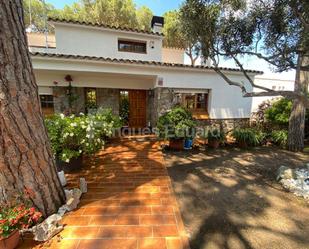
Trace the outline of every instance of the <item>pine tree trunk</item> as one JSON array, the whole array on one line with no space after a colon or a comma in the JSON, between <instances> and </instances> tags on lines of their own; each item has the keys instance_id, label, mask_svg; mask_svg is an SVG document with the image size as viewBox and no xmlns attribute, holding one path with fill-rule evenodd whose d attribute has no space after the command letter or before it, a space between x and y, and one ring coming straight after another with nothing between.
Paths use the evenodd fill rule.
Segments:
<instances>
[{"instance_id":1,"label":"pine tree trunk","mask_svg":"<svg viewBox=\"0 0 309 249\"><path fill-rule=\"evenodd\" d=\"M23 13L21 0L6 0L0 2L0 204L7 202L24 192L25 188L36 194L30 198L34 205L46 216L56 212L63 202L65 198L63 190L58 178L45 127L39 102L38 89L35 80L32 66L27 44L23 20Z\"/></svg>"},{"instance_id":2,"label":"pine tree trunk","mask_svg":"<svg viewBox=\"0 0 309 249\"><path fill-rule=\"evenodd\" d=\"M300 70L300 66L308 64L308 57L299 55L298 62L298 66L296 71L295 86L295 92L300 93L298 94L303 94L303 97L300 97L293 100L292 111L289 120L288 150L293 151L301 151L304 149L305 125L306 101L308 90L308 72Z\"/></svg>"}]
</instances>

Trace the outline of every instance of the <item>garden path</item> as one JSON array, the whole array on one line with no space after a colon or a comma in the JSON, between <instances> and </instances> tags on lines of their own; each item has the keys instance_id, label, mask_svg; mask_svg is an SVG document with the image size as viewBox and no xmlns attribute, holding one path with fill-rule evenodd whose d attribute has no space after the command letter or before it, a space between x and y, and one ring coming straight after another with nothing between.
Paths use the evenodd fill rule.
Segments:
<instances>
[{"instance_id":1,"label":"garden path","mask_svg":"<svg viewBox=\"0 0 309 249\"><path fill-rule=\"evenodd\" d=\"M135 137L114 141L108 144L106 150L102 150L84 169L77 173L67 175L70 188L78 187L79 177L85 177L88 184L88 192L83 195L78 209L65 216L63 220L65 227L64 231L50 242L38 247L74 249L103 249L107 248L128 249L178 249L187 248L187 239L177 203L171 185L171 181L168 175L159 146L158 142L150 137ZM22 248L27 248L27 241L23 243Z\"/></svg>"}]
</instances>

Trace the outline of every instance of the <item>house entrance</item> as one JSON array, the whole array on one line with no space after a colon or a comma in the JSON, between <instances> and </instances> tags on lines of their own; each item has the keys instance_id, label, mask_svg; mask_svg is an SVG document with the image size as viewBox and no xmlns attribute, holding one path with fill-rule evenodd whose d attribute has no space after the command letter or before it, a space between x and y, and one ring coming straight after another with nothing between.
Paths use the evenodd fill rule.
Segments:
<instances>
[{"instance_id":1,"label":"house entrance","mask_svg":"<svg viewBox=\"0 0 309 249\"><path fill-rule=\"evenodd\" d=\"M121 91L120 92L120 115L125 122L125 125L130 127L133 128L142 128L146 127L146 91L144 90L123 90Z\"/></svg>"}]
</instances>

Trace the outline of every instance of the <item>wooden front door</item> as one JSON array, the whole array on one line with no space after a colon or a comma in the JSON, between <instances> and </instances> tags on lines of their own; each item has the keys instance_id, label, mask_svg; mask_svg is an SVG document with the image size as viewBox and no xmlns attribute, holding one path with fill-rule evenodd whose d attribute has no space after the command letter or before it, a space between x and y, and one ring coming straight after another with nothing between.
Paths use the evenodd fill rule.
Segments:
<instances>
[{"instance_id":1,"label":"wooden front door","mask_svg":"<svg viewBox=\"0 0 309 249\"><path fill-rule=\"evenodd\" d=\"M129 90L129 126L133 128L142 128L146 127L146 91L144 90Z\"/></svg>"}]
</instances>

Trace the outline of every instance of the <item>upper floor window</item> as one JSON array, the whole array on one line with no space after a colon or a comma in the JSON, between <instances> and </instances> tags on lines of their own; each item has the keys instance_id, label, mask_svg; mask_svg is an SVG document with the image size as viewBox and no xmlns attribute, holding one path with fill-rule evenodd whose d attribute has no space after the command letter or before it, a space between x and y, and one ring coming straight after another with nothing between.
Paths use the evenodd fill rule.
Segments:
<instances>
[{"instance_id":1,"label":"upper floor window","mask_svg":"<svg viewBox=\"0 0 309 249\"><path fill-rule=\"evenodd\" d=\"M146 42L138 41L123 40L119 39L118 42L118 51L127 52L142 53L146 53Z\"/></svg>"}]
</instances>

